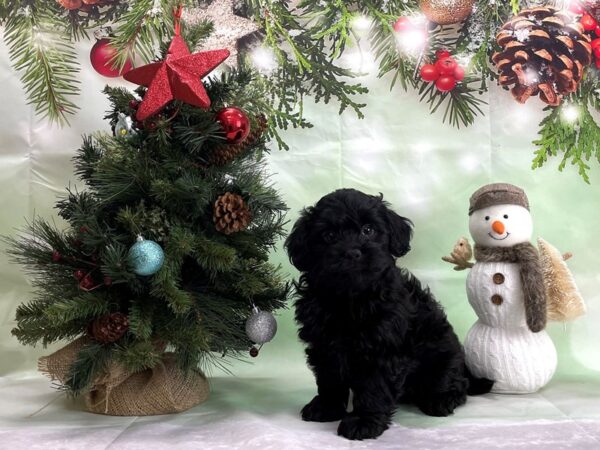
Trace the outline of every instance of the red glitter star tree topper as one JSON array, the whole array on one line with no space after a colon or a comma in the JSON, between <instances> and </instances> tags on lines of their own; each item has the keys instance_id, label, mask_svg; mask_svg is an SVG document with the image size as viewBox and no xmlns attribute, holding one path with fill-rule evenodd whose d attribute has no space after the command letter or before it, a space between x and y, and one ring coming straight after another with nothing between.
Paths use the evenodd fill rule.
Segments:
<instances>
[{"instance_id":1,"label":"red glitter star tree topper","mask_svg":"<svg viewBox=\"0 0 600 450\"><path fill-rule=\"evenodd\" d=\"M192 105L206 109L210 107L210 99L201 80L229 56L230 52L225 49L202 52L191 54L184 40L180 35L180 19L183 7L179 7L174 13L175 33L164 61L153 63L128 71L123 77L127 80L136 84L149 87L141 103L136 115L137 120L142 121L159 112L168 103L173 100L180 100Z\"/></svg>"}]
</instances>

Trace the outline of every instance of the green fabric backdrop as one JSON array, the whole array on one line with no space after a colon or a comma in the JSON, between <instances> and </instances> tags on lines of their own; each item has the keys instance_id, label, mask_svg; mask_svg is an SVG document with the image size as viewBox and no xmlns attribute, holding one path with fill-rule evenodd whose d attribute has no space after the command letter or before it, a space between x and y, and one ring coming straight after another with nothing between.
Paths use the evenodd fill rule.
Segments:
<instances>
[{"instance_id":1,"label":"green fabric backdrop","mask_svg":"<svg viewBox=\"0 0 600 450\"><path fill-rule=\"evenodd\" d=\"M534 236L542 236L563 251L572 251L575 256L569 263L588 305L588 315L572 324L550 324L549 331L559 351L558 376L598 378L600 369L600 269L598 256L600 171L594 166L591 186L586 185L570 166L563 174L557 171L557 159L543 170L531 171L532 145L542 105L535 100L523 107L516 104L506 92L493 88L487 99L489 106L473 127L459 130L441 124L438 117L431 117L414 95L388 89L388 81L364 77L372 93L367 97L366 120L359 120L350 111L339 117L336 105L306 105L306 115L315 125L313 129L285 131L284 137L291 147L288 152L274 150L269 158L273 179L290 207L289 220L294 222L300 208L313 203L326 193L340 187L354 187L373 194L381 192L397 211L415 221L415 233L412 252L399 262L428 284L445 308L461 339L476 319L466 299L465 272L456 272L439 258L449 253L456 239L467 234L467 208L469 195L483 183L505 181L521 185L529 195L534 219ZM0 233L11 233L34 214L51 216L53 202L73 180L70 158L81 141L81 134L109 127L101 119L108 104L100 92L106 81L86 66L81 74L84 108L69 128L59 129L38 121L26 104L18 78L9 67L6 48L0 43L0 225ZM0 376L35 369L37 357L49 350L21 347L10 334L16 305L27 298L30 286L19 268L9 264L3 252L0 256ZM279 313L279 334L252 363L235 362L230 369L239 376L283 376L289 373L308 376L291 309ZM281 242L272 257L291 278L297 276L281 249ZM88 43L82 43L80 49L82 61L87 64Z\"/></svg>"}]
</instances>

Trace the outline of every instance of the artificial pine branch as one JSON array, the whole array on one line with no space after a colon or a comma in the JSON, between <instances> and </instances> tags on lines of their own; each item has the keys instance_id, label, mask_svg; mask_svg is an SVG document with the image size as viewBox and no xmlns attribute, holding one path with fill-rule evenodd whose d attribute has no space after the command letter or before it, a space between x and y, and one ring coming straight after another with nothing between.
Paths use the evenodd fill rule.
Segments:
<instances>
[{"instance_id":1,"label":"artificial pine branch","mask_svg":"<svg viewBox=\"0 0 600 450\"><path fill-rule=\"evenodd\" d=\"M62 32L62 26L57 5L40 8L33 1L23 7L13 6L15 10L5 17L4 39L9 49L9 56L15 70L22 73L21 79L27 93L28 101L44 117L48 117L51 121L64 124L68 122L68 116L75 113L78 108L72 99L79 91L79 80L75 77L79 71L76 54L72 43Z\"/></svg>"},{"instance_id":2,"label":"artificial pine branch","mask_svg":"<svg viewBox=\"0 0 600 450\"><path fill-rule=\"evenodd\" d=\"M586 183L590 183L589 172L591 168L589 164L591 159L596 159L600 164L600 129L589 108L593 108L596 112L600 111L600 99L598 78L596 73L589 74L580 84L577 91L562 102L560 106L555 108L549 107L544 108L550 113L540 122L539 138L532 142L537 148L532 164L532 168L539 168L548 162L549 157L563 154L558 168L562 172L568 163L576 167L580 175ZM573 108L576 112L576 117L565 117L565 108Z\"/></svg>"}]
</instances>

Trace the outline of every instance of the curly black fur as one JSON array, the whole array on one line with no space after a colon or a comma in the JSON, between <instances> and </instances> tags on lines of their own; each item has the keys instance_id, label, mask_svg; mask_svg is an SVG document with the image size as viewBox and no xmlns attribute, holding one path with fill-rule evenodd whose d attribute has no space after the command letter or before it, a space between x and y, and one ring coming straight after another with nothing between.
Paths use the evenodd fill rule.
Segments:
<instances>
[{"instance_id":1,"label":"curly black fur","mask_svg":"<svg viewBox=\"0 0 600 450\"><path fill-rule=\"evenodd\" d=\"M412 402L428 415L447 416L466 401L467 393L482 393L490 391L492 382L485 380L474 380L467 371L462 347L441 307L416 278L407 271L396 267L395 259L409 252L413 223L391 210L381 197L371 196L352 189L342 189L325 196L313 207L305 209L286 242L286 247L292 262L303 274L297 284L296 319L300 326L299 337L307 343L307 359L316 377L318 395L302 409L302 419L310 421L341 421L337 433L349 439L376 438L388 428L393 413L400 402ZM347 409L350 389L353 393L353 410L348 414Z\"/></svg>"}]
</instances>

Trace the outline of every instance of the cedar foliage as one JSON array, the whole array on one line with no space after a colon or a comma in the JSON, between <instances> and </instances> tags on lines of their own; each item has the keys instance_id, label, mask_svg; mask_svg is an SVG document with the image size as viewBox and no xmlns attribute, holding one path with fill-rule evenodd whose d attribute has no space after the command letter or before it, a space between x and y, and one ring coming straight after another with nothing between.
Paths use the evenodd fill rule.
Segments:
<instances>
[{"instance_id":1,"label":"cedar foliage","mask_svg":"<svg viewBox=\"0 0 600 450\"><path fill-rule=\"evenodd\" d=\"M71 189L55 204L58 213L70 226L63 231L44 218L35 217L18 237L7 237L10 256L32 276L35 296L18 307L13 333L23 344L32 345L71 340L86 333L90 323L107 314L119 312L127 315L130 323L127 333L115 343L103 344L93 341L84 346L72 367L65 389L74 395L84 391L110 360L115 360L131 371L140 371L158 364L165 350L174 351L180 368L187 370L200 366L206 370L209 363L225 364L224 356L238 357L251 346L243 327L253 304L268 312L284 306L288 290L277 269L268 262L268 253L282 234L286 207L265 172L264 157L268 133L248 143L247 149L226 165L210 165L209 155L226 144L214 115L224 104L240 106L248 115L254 127L264 126L264 117L271 109L264 84L248 69L240 69L209 78L205 84L212 103L210 110L204 110L176 101L168 107L171 113L152 118L137 133L124 137L97 133L85 137L73 160L76 174L86 188L81 190ZM213 204L225 191L241 195L253 215L248 229L228 235L218 232L213 222ZM126 254L138 235L158 242L165 251L165 262L160 271L149 277L136 276L132 271ZM129 101L143 98L144 88L137 89L137 95L122 88L105 88L112 106L105 118L115 127L120 113L134 116ZM79 269L93 277L95 288L89 291L82 290L73 275ZM53 252L60 254L60 260L53 259Z\"/></svg>"}]
</instances>

